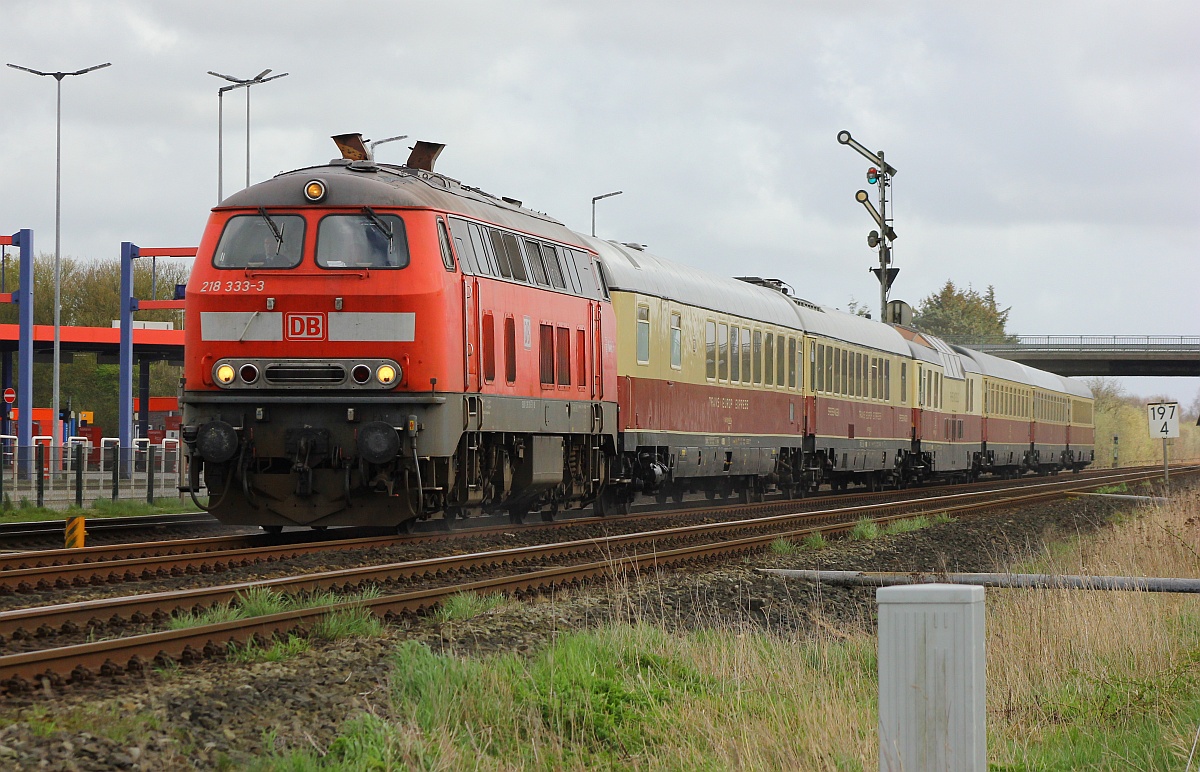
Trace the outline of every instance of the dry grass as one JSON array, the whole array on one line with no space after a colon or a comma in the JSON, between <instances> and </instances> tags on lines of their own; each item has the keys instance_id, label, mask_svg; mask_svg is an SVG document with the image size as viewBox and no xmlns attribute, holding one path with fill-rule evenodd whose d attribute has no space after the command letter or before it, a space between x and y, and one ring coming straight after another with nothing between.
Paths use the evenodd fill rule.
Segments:
<instances>
[{"instance_id":1,"label":"dry grass","mask_svg":"<svg viewBox=\"0 0 1200 772\"><path fill-rule=\"evenodd\" d=\"M1192 740L1191 731L1164 727L1194 707L1200 654L1199 606L1194 596L1138 592L989 590L987 603L989 728L996 741L988 744L993 761L1019 762L1042 742L1056 742L1071 734L1075 745L1092 745L1098 759L1109 759L1113 768L1143 763L1123 756L1130 740L1147 731L1164 730L1163 739L1186 755ZM1185 494L1164 507L1145 510L1141 515L1049 551L1016 570L1057 574L1108 575L1159 577L1200 577L1200 502L1194 494ZM1154 768L1153 760L1145 759L1146 768Z\"/></svg>"}]
</instances>

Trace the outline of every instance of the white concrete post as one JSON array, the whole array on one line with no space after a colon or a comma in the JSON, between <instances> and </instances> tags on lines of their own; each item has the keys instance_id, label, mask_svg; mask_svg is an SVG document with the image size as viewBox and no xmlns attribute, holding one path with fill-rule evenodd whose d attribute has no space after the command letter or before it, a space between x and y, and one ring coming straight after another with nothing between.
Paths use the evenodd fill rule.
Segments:
<instances>
[{"instance_id":1,"label":"white concrete post","mask_svg":"<svg viewBox=\"0 0 1200 772\"><path fill-rule=\"evenodd\" d=\"M882 772L956 772L970 770L986 772L984 588L977 586L927 584L879 588L876 593L879 613L879 767Z\"/></svg>"}]
</instances>

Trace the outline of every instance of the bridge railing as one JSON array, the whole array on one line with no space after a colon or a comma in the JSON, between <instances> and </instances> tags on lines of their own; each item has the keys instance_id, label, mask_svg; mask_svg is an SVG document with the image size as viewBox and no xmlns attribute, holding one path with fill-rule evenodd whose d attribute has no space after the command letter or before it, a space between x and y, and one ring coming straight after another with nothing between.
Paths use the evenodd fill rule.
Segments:
<instances>
[{"instance_id":1,"label":"bridge railing","mask_svg":"<svg viewBox=\"0 0 1200 772\"><path fill-rule=\"evenodd\" d=\"M1195 349L1200 351L1200 336L1134 336L1058 335L1038 336L1013 335L1009 336L979 337L947 339L949 343L979 350L1020 350L1024 349L1063 350L1076 350L1081 349L1098 350L1129 351Z\"/></svg>"}]
</instances>

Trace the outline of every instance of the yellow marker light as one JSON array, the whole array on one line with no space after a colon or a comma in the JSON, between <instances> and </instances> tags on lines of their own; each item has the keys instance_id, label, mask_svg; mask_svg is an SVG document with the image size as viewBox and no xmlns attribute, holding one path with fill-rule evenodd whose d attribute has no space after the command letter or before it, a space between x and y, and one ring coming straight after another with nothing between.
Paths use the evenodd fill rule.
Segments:
<instances>
[{"instance_id":1,"label":"yellow marker light","mask_svg":"<svg viewBox=\"0 0 1200 772\"><path fill-rule=\"evenodd\" d=\"M397 377L397 372L396 368L390 365L384 364L379 367L376 372L376 377L379 382L384 385L388 385L394 382Z\"/></svg>"},{"instance_id":2,"label":"yellow marker light","mask_svg":"<svg viewBox=\"0 0 1200 772\"><path fill-rule=\"evenodd\" d=\"M326 188L324 183L319 180L312 180L307 183L304 190L305 197L312 202L317 202L323 199L326 193Z\"/></svg>"},{"instance_id":3,"label":"yellow marker light","mask_svg":"<svg viewBox=\"0 0 1200 772\"><path fill-rule=\"evenodd\" d=\"M235 370L230 364L222 364L217 369L215 374L217 382L223 385L227 385L233 381L235 374Z\"/></svg>"}]
</instances>

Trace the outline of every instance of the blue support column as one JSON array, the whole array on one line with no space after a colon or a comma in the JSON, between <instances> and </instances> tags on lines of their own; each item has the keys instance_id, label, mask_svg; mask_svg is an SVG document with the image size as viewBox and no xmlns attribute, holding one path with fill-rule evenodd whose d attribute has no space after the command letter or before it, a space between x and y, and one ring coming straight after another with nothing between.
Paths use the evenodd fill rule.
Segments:
<instances>
[{"instance_id":1,"label":"blue support column","mask_svg":"<svg viewBox=\"0 0 1200 772\"><path fill-rule=\"evenodd\" d=\"M133 295L133 260L138 257L139 251L137 246L130 242L121 242L121 292L119 391L119 430L118 434L121 450L121 461L122 475L127 476L132 473L133 386L133 358L132 314L138 305Z\"/></svg>"},{"instance_id":2,"label":"blue support column","mask_svg":"<svg viewBox=\"0 0 1200 772\"><path fill-rule=\"evenodd\" d=\"M19 334L17 402L18 412L18 471L24 477L29 477L31 472L32 420L33 398L33 282L34 269L33 234L31 229L23 229L13 236L13 244L20 247L19 285L16 300L18 304Z\"/></svg>"}]
</instances>

